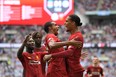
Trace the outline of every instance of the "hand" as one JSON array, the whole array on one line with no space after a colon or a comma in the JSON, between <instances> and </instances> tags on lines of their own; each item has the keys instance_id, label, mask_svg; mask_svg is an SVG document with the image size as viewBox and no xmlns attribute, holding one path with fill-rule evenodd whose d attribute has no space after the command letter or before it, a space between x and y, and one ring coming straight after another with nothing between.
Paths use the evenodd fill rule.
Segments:
<instances>
[{"instance_id":1,"label":"hand","mask_svg":"<svg viewBox=\"0 0 116 77\"><path fill-rule=\"evenodd\" d=\"M29 39L30 37L31 39L31 35L30 34L26 36L23 42L23 45L27 45L26 44Z\"/></svg>"},{"instance_id":2,"label":"hand","mask_svg":"<svg viewBox=\"0 0 116 77\"><path fill-rule=\"evenodd\" d=\"M92 77L92 74L88 74L88 77Z\"/></svg>"},{"instance_id":3,"label":"hand","mask_svg":"<svg viewBox=\"0 0 116 77\"><path fill-rule=\"evenodd\" d=\"M46 61L50 60L52 56L50 55L52 54L48 54L49 55L45 55L43 58L44 61Z\"/></svg>"},{"instance_id":4,"label":"hand","mask_svg":"<svg viewBox=\"0 0 116 77\"><path fill-rule=\"evenodd\" d=\"M81 59L83 59L87 57L88 53L86 52L82 52L81 55Z\"/></svg>"},{"instance_id":5,"label":"hand","mask_svg":"<svg viewBox=\"0 0 116 77\"><path fill-rule=\"evenodd\" d=\"M82 47L82 42L81 41L77 41L74 39L73 38L70 42L72 43L72 45L78 48Z\"/></svg>"}]
</instances>

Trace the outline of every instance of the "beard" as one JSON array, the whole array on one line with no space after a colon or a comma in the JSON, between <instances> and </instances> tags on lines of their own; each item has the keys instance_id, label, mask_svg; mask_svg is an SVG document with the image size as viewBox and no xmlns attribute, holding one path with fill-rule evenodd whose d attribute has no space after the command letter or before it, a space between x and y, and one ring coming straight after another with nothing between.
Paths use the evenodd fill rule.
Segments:
<instances>
[{"instance_id":1,"label":"beard","mask_svg":"<svg viewBox=\"0 0 116 77\"><path fill-rule=\"evenodd\" d=\"M31 46L27 49L34 50L34 46Z\"/></svg>"},{"instance_id":2,"label":"beard","mask_svg":"<svg viewBox=\"0 0 116 77\"><path fill-rule=\"evenodd\" d=\"M34 49L34 47L29 47L27 49L26 47L26 51L29 53L32 53Z\"/></svg>"},{"instance_id":3,"label":"beard","mask_svg":"<svg viewBox=\"0 0 116 77\"><path fill-rule=\"evenodd\" d=\"M56 37L58 34L55 34Z\"/></svg>"},{"instance_id":4,"label":"beard","mask_svg":"<svg viewBox=\"0 0 116 77\"><path fill-rule=\"evenodd\" d=\"M66 32L69 32L69 30L66 30Z\"/></svg>"},{"instance_id":5,"label":"beard","mask_svg":"<svg viewBox=\"0 0 116 77\"><path fill-rule=\"evenodd\" d=\"M54 33L55 36L59 35L57 34L59 33Z\"/></svg>"},{"instance_id":6,"label":"beard","mask_svg":"<svg viewBox=\"0 0 116 77\"><path fill-rule=\"evenodd\" d=\"M35 42L36 45L41 45L41 41L37 41L39 42Z\"/></svg>"},{"instance_id":7,"label":"beard","mask_svg":"<svg viewBox=\"0 0 116 77\"><path fill-rule=\"evenodd\" d=\"M29 48L32 50L34 50L34 47Z\"/></svg>"}]
</instances>

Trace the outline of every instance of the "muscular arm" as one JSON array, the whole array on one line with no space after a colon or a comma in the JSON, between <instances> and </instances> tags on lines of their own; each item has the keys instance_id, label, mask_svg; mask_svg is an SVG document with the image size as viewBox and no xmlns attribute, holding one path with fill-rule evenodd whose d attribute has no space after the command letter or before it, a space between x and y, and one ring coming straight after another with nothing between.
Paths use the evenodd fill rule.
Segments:
<instances>
[{"instance_id":1,"label":"muscular arm","mask_svg":"<svg viewBox=\"0 0 116 77\"><path fill-rule=\"evenodd\" d=\"M26 36L26 37L23 42L17 53L17 57L20 58L22 57L22 54L24 50L24 48L28 39L30 35Z\"/></svg>"},{"instance_id":2,"label":"muscular arm","mask_svg":"<svg viewBox=\"0 0 116 77\"><path fill-rule=\"evenodd\" d=\"M49 60L50 60L50 58L54 57L52 58L56 58L60 57L58 58L63 57L67 57L72 55L74 51L74 48L70 48L70 49L57 53L49 54L44 56L43 60L45 61Z\"/></svg>"},{"instance_id":3,"label":"muscular arm","mask_svg":"<svg viewBox=\"0 0 116 77\"><path fill-rule=\"evenodd\" d=\"M66 50L62 52L52 54L51 57L67 57L72 55L74 51L75 48L71 48L71 49ZM81 58L79 59L85 59L83 58L87 57L87 53L86 52L82 52L81 54Z\"/></svg>"},{"instance_id":4,"label":"muscular arm","mask_svg":"<svg viewBox=\"0 0 116 77\"><path fill-rule=\"evenodd\" d=\"M24 46L25 48L24 42L19 49L17 55L18 58L21 58L22 56L23 50L24 52Z\"/></svg>"},{"instance_id":5,"label":"muscular arm","mask_svg":"<svg viewBox=\"0 0 116 77\"><path fill-rule=\"evenodd\" d=\"M50 56L54 58L63 57L67 57L73 55L73 53L75 49L76 48L70 48L70 49L57 53L50 54L52 55Z\"/></svg>"},{"instance_id":6,"label":"muscular arm","mask_svg":"<svg viewBox=\"0 0 116 77\"><path fill-rule=\"evenodd\" d=\"M50 50L51 49L59 48L63 46L68 45L68 42L56 42L53 40L52 39L49 43Z\"/></svg>"},{"instance_id":7,"label":"muscular arm","mask_svg":"<svg viewBox=\"0 0 116 77\"><path fill-rule=\"evenodd\" d=\"M76 41L74 40L70 41L58 42L53 41L55 40L50 40L49 45L50 49L52 49L59 48L59 47L72 45L73 46L79 47L83 44L82 43L81 41Z\"/></svg>"}]
</instances>

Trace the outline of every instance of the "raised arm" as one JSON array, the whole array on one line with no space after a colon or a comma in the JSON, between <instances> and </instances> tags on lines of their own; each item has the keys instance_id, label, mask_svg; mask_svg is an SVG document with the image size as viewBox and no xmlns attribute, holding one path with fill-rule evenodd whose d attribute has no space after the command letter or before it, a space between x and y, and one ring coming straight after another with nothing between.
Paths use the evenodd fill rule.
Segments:
<instances>
[{"instance_id":1,"label":"raised arm","mask_svg":"<svg viewBox=\"0 0 116 77\"><path fill-rule=\"evenodd\" d=\"M24 50L26 43L29 37L29 35L27 36L26 37L23 42L17 53L17 57L20 59L22 56L22 54Z\"/></svg>"}]
</instances>

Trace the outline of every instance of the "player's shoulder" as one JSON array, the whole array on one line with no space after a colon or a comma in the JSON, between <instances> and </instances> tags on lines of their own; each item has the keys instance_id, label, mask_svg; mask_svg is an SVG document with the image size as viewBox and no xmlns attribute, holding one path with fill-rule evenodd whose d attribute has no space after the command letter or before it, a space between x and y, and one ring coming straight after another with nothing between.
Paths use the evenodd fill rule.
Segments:
<instances>
[{"instance_id":1,"label":"player's shoulder","mask_svg":"<svg viewBox=\"0 0 116 77\"><path fill-rule=\"evenodd\" d=\"M23 52L22 55L23 57L27 57L30 56L28 52Z\"/></svg>"},{"instance_id":2,"label":"player's shoulder","mask_svg":"<svg viewBox=\"0 0 116 77\"><path fill-rule=\"evenodd\" d=\"M52 34L48 34L45 36L45 40L49 39L50 38L54 36Z\"/></svg>"},{"instance_id":3,"label":"player's shoulder","mask_svg":"<svg viewBox=\"0 0 116 77\"><path fill-rule=\"evenodd\" d=\"M47 34L46 37L55 36L54 34Z\"/></svg>"}]
</instances>

